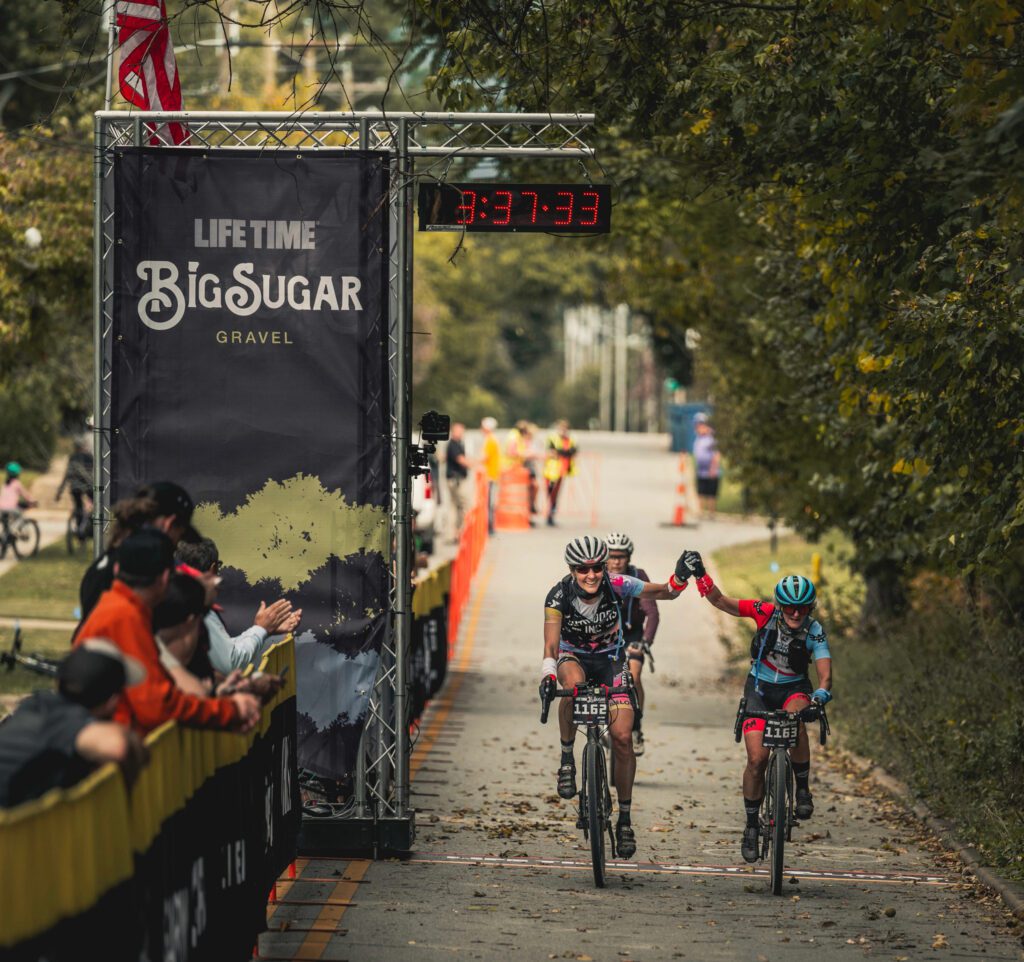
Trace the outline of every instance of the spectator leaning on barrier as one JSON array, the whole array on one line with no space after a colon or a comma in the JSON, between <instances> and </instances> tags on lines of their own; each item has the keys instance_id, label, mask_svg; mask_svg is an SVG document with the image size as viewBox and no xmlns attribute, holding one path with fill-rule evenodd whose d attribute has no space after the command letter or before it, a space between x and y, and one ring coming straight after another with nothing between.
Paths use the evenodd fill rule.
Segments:
<instances>
[{"instance_id":1,"label":"spectator leaning on barrier","mask_svg":"<svg viewBox=\"0 0 1024 962\"><path fill-rule=\"evenodd\" d=\"M144 528L129 535L118 548L114 565L115 582L103 595L80 629L79 637L107 637L125 653L139 660L146 673L146 679L140 684L123 692L113 718L144 734L171 718L187 726L249 731L259 720L259 701L249 694L237 694L221 699L204 698L184 693L177 687L160 661L159 651L152 630L152 611L165 595L173 561L174 544L167 535L152 528Z\"/></svg>"},{"instance_id":2,"label":"spectator leaning on barrier","mask_svg":"<svg viewBox=\"0 0 1024 962\"><path fill-rule=\"evenodd\" d=\"M521 420L509 431L506 441L505 453L510 467L522 467L529 473L529 492L530 514L536 514L536 500L538 488L536 463L538 456L533 446L533 426L525 420Z\"/></svg>"},{"instance_id":3,"label":"spectator leaning on barrier","mask_svg":"<svg viewBox=\"0 0 1024 962\"><path fill-rule=\"evenodd\" d=\"M191 525L194 503L187 491L175 482L161 481L141 486L132 497L118 501L112 508L113 523L105 553L91 564L83 576L79 592L82 623L87 617L103 592L110 588L114 580L114 559L117 548L128 535L146 526L155 528L165 533L173 542L198 540L199 535ZM74 632L77 638L81 627Z\"/></svg>"},{"instance_id":4,"label":"spectator leaning on barrier","mask_svg":"<svg viewBox=\"0 0 1024 962\"><path fill-rule=\"evenodd\" d=\"M451 425L449 441L446 448L446 475L453 513L452 541L456 541L462 528L466 509L465 483L468 477L469 465L465 447L465 425L456 421Z\"/></svg>"},{"instance_id":5,"label":"spectator leaning on barrier","mask_svg":"<svg viewBox=\"0 0 1024 962\"><path fill-rule=\"evenodd\" d=\"M209 659L213 668L225 676L235 670L257 665L263 653L280 637L296 630L301 620L302 609L294 609L289 599L279 599L268 606L262 601L251 626L238 635L231 636L214 602L221 579L217 573L220 567L219 553L216 544L209 538L201 538L193 543L180 542L175 554L177 561L197 571L205 584L212 589L206 600L208 610L203 619L209 640Z\"/></svg>"},{"instance_id":6,"label":"spectator leaning on barrier","mask_svg":"<svg viewBox=\"0 0 1024 962\"><path fill-rule=\"evenodd\" d=\"M501 468L501 452L499 443L494 434L498 422L492 417L484 417L481 421L481 428L483 435L483 453L482 460L488 484L488 531L490 535L495 533L494 521L496 490L500 478Z\"/></svg>"},{"instance_id":7,"label":"spectator leaning on barrier","mask_svg":"<svg viewBox=\"0 0 1024 962\"><path fill-rule=\"evenodd\" d=\"M129 785L148 759L148 751L137 734L110 720L124 688L139 684L146 674L136 659L126 656L107 639L88 638L64 658L57 670L57 691L38 691L27 697L0 726L0 807L10 807L38 797L53 788L69 788L97 766L110 761L119 764Z\"/></svg>"}]
</instances>

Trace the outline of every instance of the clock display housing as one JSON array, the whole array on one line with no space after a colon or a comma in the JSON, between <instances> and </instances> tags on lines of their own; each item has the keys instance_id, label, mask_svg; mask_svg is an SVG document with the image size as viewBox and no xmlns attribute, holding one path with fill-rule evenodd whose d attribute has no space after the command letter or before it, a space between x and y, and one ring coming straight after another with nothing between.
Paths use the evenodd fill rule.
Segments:
<instances>
[{"instance_id":1,"label":"clock display housing","mask_svg":"<svg viewBox=\"0 0 1024 962\"><path fill-rule=\"evenodd\" d=\"M418 202L419 229L423 231L540 232L586 234L601 234L610 232L611 210L611 185L569 184L521 184L466 182L462 183L420 183Z\"/></svg>"}]
</instances>

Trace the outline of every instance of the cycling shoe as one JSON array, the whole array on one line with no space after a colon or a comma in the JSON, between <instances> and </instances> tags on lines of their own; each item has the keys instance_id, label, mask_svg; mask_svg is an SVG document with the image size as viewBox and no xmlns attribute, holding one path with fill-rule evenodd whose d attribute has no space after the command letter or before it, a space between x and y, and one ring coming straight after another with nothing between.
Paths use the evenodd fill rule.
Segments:
<instances>
[{"instance_id":1,"label":"cycling shoe","mask_svg":"<svg viewBox=\"0 0 1024 962\"><path fill-rule=\"evenodd\" d=\"M626 859L630 859L635 854L636 848L636 839L631 824L619 822L616 828L616 849L618 857Z\"/></svg>"},{"instance_id":2,"label":"cycling shoe","mask_svg":"<svg viewBox=\"0 0 1024 962\"><path fill-rule=\"evenodd\" d=\"M576 780L576 770L574 764L561 765L558 771L557 790L560 797L564 799L571 799L575 797L577 793Z\"/></svg>"},{"instance_id":3,"label":"cycling shoe","mask_svg":"<svg viewBox=\"0 0 1024 962\"><path fill-rule=\"evenodd\" d=\"M751 863L758 860L759 836L758 828L754 826L746 826L743 832L743 836L741 846L741 853L744 860Z\"/></svg>"},{"instance_id":4,"label":"cycling shoe","mask_svg":"<svg viewBox=\"0 0 1024 962\"><path fill-rule=\"evenodd\" d=\"M795 806L795 810L797 818L803 820L809 819L813 814L814 808L812 795L809 790L803 789L798 789L796 793Z\"/></svg>"}]
</instances>

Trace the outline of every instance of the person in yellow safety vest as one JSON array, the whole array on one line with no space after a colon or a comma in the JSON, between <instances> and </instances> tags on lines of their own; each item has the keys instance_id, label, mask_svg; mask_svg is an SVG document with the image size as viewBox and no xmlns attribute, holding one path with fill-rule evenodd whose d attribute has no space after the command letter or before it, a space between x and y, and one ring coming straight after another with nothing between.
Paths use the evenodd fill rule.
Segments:
<instances>
[{"instance_id":1,"label":"person in yellow safety vest","mask_svg":"<svg viewBox=\"0 0 1024 962\"><path fill-rule=\"evenodd\" d=\"M569 421L562 419L556 422L556 430L549 435L547 441L544 474L547 485L549 507L547 521L547 526L554 526L558 498L563 480L576 474L575 459L577 452L576 442L569 432Z\"/></svg>"},{"instance_id":2,"label":"person in yellow safety vest","mask_svg":"<svg viewBox=\"0 0 1024 962\"><path fill-rule=\"evenodd\" d=\"M508 434L506 440L505 452L508 468L521 467L525 468L529 475L529 489L530 515L536 514L536 499L538 487L536 462L539 458L532 444L533 434L533 427L526 420L519 420Z\"/></svg>"},{"instance_id":3,"label":"person in yellow safety vest","mask_svg":"<svg viewBox=\"0 0 1024 962\"><path fill-rule=\"evenodd\" d=\"M494 434L497 424L495 417L486 416L481 421L481 429L483 437L483 449L482 460L488 484L488 534L494 534L495 528L495 505L496 489L500 478L501 466L501 451L499 443Z\"/></svg>"}]
</instances>

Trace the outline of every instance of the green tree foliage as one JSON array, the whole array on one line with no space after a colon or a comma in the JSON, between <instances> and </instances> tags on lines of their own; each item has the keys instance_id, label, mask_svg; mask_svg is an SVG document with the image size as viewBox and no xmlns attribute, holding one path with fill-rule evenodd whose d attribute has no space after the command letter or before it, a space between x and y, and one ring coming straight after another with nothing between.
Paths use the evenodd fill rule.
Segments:
<instances>
[{"instance_id":1,"label":"green tree foliage","mask_svg":"<svg viewBox=\"0 0 1024 962\"><path fill-rule=\"evenodd\" d=\"M553 393L563 378L560 344L563 307L596 297L600 253L590 238L573 241L539 235L502 236L470 235L460 242L456 234L416 234L414 347L416 411L435 408L471 425L487 414L506 424L522 417L544 425L565 413L557 405L576 400Z\"/></svg>"},{"instance_id":2,"label":"green tree foliage","mask_svg":"<svg viewBox=\"0 0 1024 962\"><path fill-rule=\"evenodd\" d=\"M424 3L416 5L434 40L434 90L452 106L490 105L530 109L596 109L604 141L602 158L633 218L617 217L622 289L665 305L674 325L697 327L716 378L716 408L730 454L758 502L809 535L835 525L852 536L857 562L876 586L895 585L891 572L929 566L1004 583L1021 579L1024 494L1021 293L1021 148L1024 141L1024 78L1018 8L1002 0L986 3L853 0L799 4L586 2Z\"/></svg>"},{"instance_id":3,"label":"green tree foliage","mask_svg":"<svg viewBox=\"0 0 1024 962\"><path fill-rule=\"evenodd\" d=\"M0 419L5 448L15 449L10 454L40 467L48 463L53 438L62 419L79 420L89 408L92 328L91 285L92 276L91 151L69 149L75 134L66 123L55 131L37 129L31 138L0 134L0 394ZM25 238L30 227L40 231L41 243L33 249Z\"/></svg>"}]
</instances>

